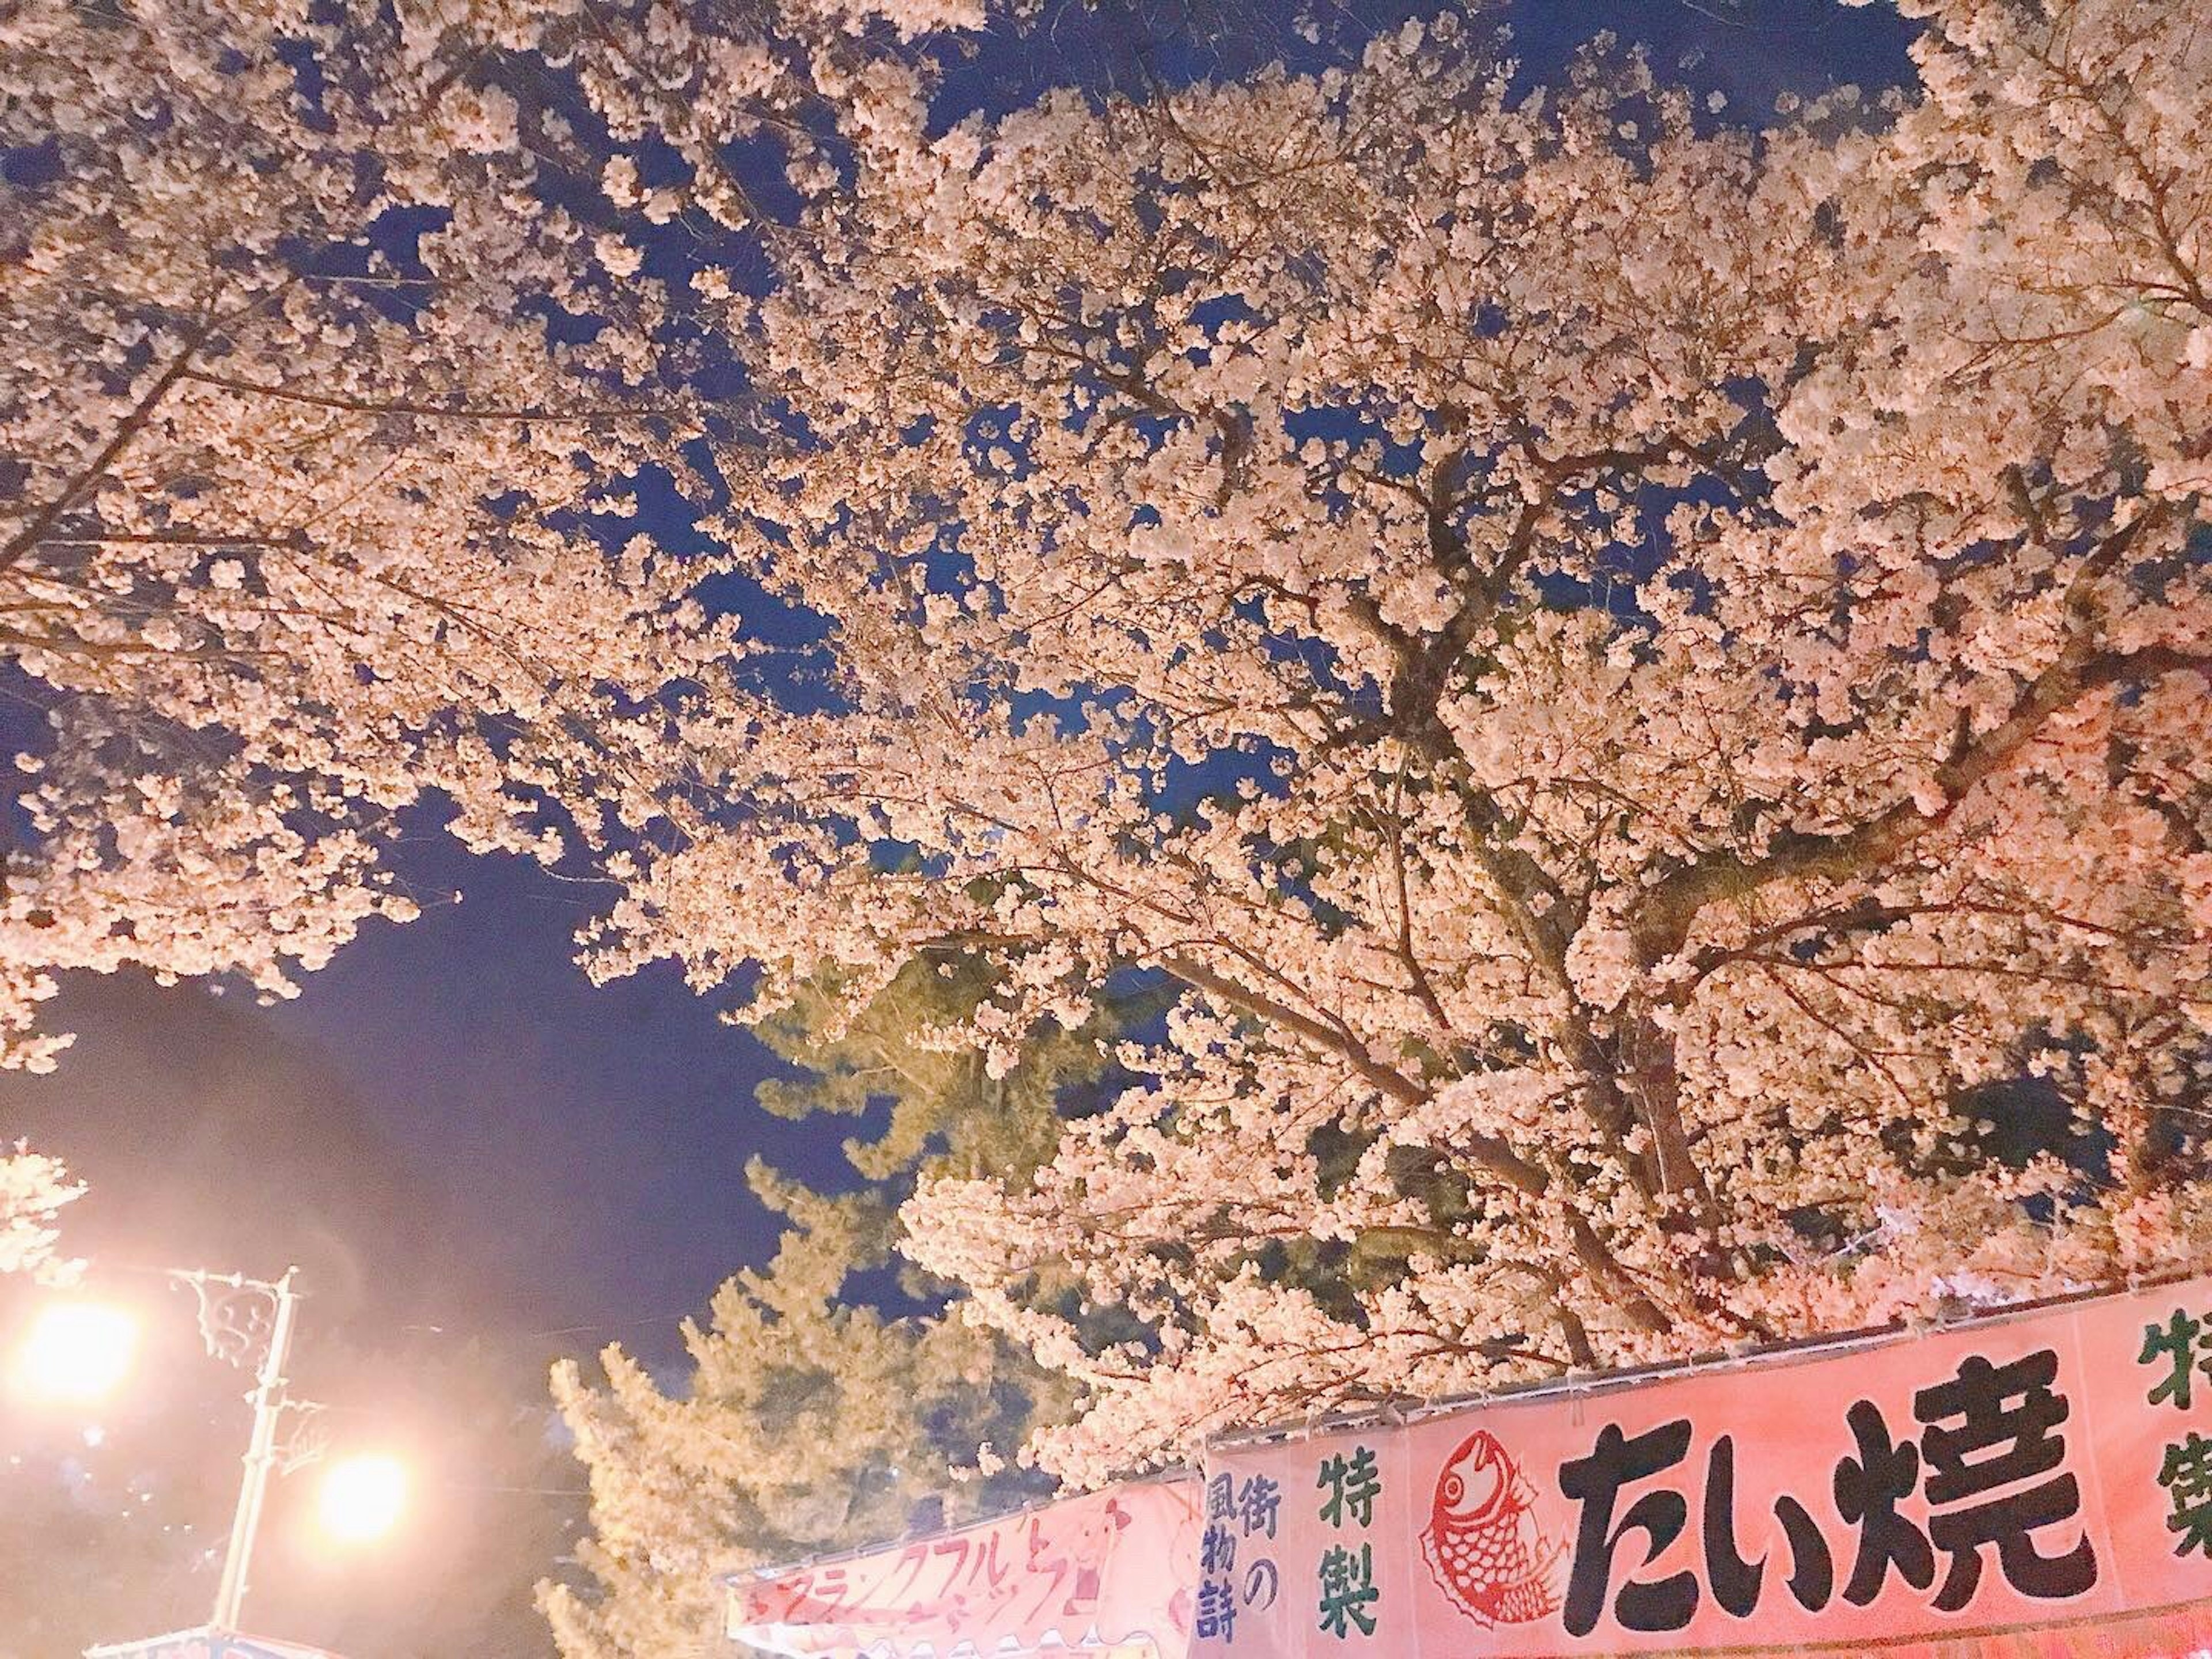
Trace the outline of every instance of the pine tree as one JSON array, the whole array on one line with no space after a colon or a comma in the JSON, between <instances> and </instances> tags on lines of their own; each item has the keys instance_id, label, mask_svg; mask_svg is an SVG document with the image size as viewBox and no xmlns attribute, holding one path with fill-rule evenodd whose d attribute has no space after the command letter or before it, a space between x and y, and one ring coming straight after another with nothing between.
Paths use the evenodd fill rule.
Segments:
<instances>
[{"instance_id":1,"label":"pine tree","mask_svg":"<svg viewBox=\"0 0 2212 1659\"><path fill-rule=\"evenodd\" d=\"M556 1369L553 1388L591 1476L592 1533L576 1556L593 1583L543 1585L540 1596L566 1659L610 1659L694 1651L714 1624L719 1574L872 1542L1005 1509L1049 1488L1036 1472L1001 1455L1073 1409L1071 1384L945 1302L947 1285L898 1261L900 1204L921 1182L953 1176L1020 1178L1051 1156L1064 1123L1122 1081L1105 1040L1115 1025L1142 1016L1140 997L1109 1000L1076 1030L1048 1025L1001 1076L954 1034L999 988L976 958L939 953L911 963L855 1016L844 1013L834 983L810 987L762 1033L804 1076L762 1085L758 1102L780 1115L882 1118L879 1133L854 1135L842 1147L858 1188L821 1192L756 1158L747 1171L753 1194L789 1224L769 1266L735 1273L714 1295L708 1320L684 1326L690 1375L673 1383L615 1346L600 1356L605 1381L595 1386L573 1362ZM1066 1306L1066 1279L1041 1264L1028 1288L1041 1302Z\"/></svg>"}]
</instances>

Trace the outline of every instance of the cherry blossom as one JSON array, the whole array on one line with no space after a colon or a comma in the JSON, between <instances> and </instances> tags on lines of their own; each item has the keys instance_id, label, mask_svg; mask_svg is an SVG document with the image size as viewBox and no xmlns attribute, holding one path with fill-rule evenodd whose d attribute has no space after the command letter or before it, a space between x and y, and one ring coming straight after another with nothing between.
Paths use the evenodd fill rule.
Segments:
<instances>
[{"instance_id":1,"label":"cherry blossom","mask_svg":"<svg viewBox=\"0 0 2212 1659\"><path fill-rule=\"evenodd\" d=\"M1122 1055L1149 1082L1076 1123L1033 1177L948 1176L906 1206L911 1255L965 1288L960 1309L1070 1375L1085 1407L1030 1454L1077 1482L1186 1455L1207 1431L1383 1395L1431 1396L1922 1315L1953 1298L2014 1298L2194 1259L2204 1248L2197 1120L2208 1082L2207 570L2203 529L2208 62L2202 5L1930 3L1911 96L1830 95L1759 135L1728 129L1632 54L1599 48L1563 87L1518 93L1481 21L1449 13L1371 45L1356 67L1111 100L1060 94L1002 119L936 127L911 76L878 66L842 79L855 183L815 204L759 315L758 385L790 410L787 447L728 457L721 540L780 594L828 620L826 701L713 700L684 720L706 778L744 810L641 860L593 950L601 973L675 955L702 985L757 963L768 1007L830 962L862 998L927 947L996 952L1009 988L969 1025L997 1067L1117 971L1147 969L1184 989L1164 1035ZM1071 1272L1122 1334L1036 1291Z\"/></svg>"},{"instance_id":2,"label":"cherry blossom","mask_svg":"<svg viewBox=\"0 0 2212 1659\"><path fill-rule=\"evenodd\" d=\"M0 16L5 197L3 645L50 727L23 748L0 927L0 1012L20 1062L50 1057L33 1008L66 969L241 975L273 994L406 898L388 878L400 813L434 799L469 844L593 863L617 884L585 954L604 976L673 957L702 988L745 975L764 1014L830 972L856 1010L932 951L979 954L1000 976L954 1034L998 1075L1132 971L1179 988L1164 1028L1117 1055L1141 1083L1066 1130L1034 1172L948 1172L904 1206L909 1255L961 1288L960 1311L1065 1376L1080 1407L1027 1455L1080 1483L1183 1455L1210 1431L1384 1395L1433 1396L2098 1283L2201 1255L2212 898L2206 684L2212 36L2202 0L1917 0L1918 86L1880 100L1841 88L1753 133L1608 45L1540 92L1519 88L1486 16L1443 10L1328 70L1115 94L1066 89L993 120L936 103L927 37L979 20L971 4L137 4ZM703 554L621 530L648 477L702 509ZM708 600L733 574L816 625L789 647Z\"/></svg>"}]
</instances>

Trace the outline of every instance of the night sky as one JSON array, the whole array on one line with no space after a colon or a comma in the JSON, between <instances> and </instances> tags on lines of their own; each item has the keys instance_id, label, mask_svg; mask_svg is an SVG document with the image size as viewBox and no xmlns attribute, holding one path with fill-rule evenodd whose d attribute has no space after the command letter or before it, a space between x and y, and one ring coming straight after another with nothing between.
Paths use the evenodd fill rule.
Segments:
<instances>
[{"instance_id":1,"label":"night sky","mask_svg":"<svg viewBox=\"0 0 2212 1659\"><path fill-rule=\"evenodd\" d=\"M404 927L375 921L294 1000L263 1009L241 987L160 988L131 977L68 985L52 1022L82 1035L52 1077L0 1076L0 1131L65 1158L94 1188L71 1216L68 1245L105 1264L198 1263L270 1275L298 1260L318 1294L301 1343L455 1340L464 1331L492 1331L531 1376L548 1358L616 1340L660 1365L679 1357L675 1328L732 1268L767 1259L775 1224L744 1189L743 1164L755 1154L819 1183L842 1170L837 1143L852 1127L792 1124L757 1109L750 1092L778 1062L667 967L596 989L570 962L572 936L611 890L561 878L517 859L473 860L442 839L428 817L404 850L403 873L424 915ZM1843 80L1877 86L1902 78L1906 30L1887 8L1845 9L1828 0L1625 0L1606 4L1531 0L1506 8L1532 76L1548 76L1571 45L1606 27L1650 46L1657 68L1728 95L1730 118L1754 118L1782 90L1814 93ZM1064 39L1048 59L981 57L955 77L951 100L1000 108L1045 76L1113 74L1112 46ZM1219 57L1225 72L1283 44L1263 34ZM633 528L679 537L687 527L656 502ZM1252 0L1236 16L1276 16L1271 0ZM1393 19L1430 8L1353 5Z\"/></svg>"}]
</instances>

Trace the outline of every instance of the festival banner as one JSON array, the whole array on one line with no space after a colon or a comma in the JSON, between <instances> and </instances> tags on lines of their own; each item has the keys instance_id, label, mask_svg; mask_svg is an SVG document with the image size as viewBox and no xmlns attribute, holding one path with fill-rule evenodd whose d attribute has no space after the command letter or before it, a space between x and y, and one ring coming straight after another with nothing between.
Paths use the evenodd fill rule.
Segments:
<instances>
[{"instance_id":1,"label":"festival banner","mask_svg":"<svg viewBox=\"0 0 2212 1659\"><path fill-rule=\"evenodd\" d=\"M867 1553L731 1583L726 1634L768 1653L830 1659L861 1654L877 1659L958 1654L1109 1653L1119 1659L1185 1659L1192 1626L1192 1568L1199 1546L1199 1482L1188 1480L1125 1486Z\"/></svg>"},{"instance_id":2,"label":"festival banner","mask_svg":"<svg viewBox=\"0 0 2212 1659\"><path fill-rule=\"evenodd\" d=\"M1558 1386L1399 1424L1242 1441L1209 1454L1191 1655L1210 1659L1440 1659L1512 1656L1843 1649L1959 1658L2079 1655L2201 1659L2212 1643L2212 1278L1927 1331L1583 1387Z\"/></svg>"}]
</instances>

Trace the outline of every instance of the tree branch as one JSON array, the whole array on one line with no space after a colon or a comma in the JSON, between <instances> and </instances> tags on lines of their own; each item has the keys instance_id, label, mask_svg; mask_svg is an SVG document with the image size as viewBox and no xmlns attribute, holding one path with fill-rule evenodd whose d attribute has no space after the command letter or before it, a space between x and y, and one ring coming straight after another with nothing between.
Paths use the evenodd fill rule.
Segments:
<instances>
[{"instance_id":1,"label":"tree branch","mask_svg":"<svg viewBox=\"0 0 2212 1659\"><path fill-rule=\"evenodd\" d=\"M1844 879L1878 866L1942 823L1972 787L2004 770L2039 735L2050 720L2096 690L2123 682L2141 683L2176 671L2212 675L2212 654L2158 646L2130 653L2101 653L2083 638L2028 684L2004 720L1936 769L1935 781L1943 798L1942 806L1924 812L1910 799L1900 800L1854 830L1832 836L1786 836L1762 857L1747 860L1727 852L1712 854L1674 871L1654 886L1631 928L1639 960L1649 967L1679 951L1700 911L1719 899L1741 897L1781 881L1808 878Z\"/></svg>"}]
</instances>

